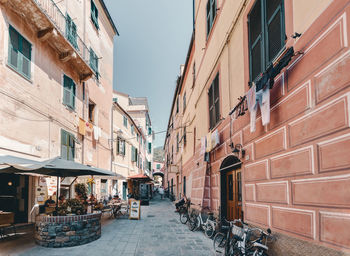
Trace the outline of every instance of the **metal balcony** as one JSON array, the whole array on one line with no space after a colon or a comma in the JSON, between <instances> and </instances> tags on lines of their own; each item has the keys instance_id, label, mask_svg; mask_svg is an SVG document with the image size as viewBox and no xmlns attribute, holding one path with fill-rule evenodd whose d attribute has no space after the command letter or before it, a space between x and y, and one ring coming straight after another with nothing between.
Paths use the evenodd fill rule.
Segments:
<instances>
[{"instance_id":1,"label":"metal balcony","mask_svg":"<svg viewBox=\"0 0 350 256\"><path fill-rule=\"evenodd\" d=\"M51 47L57 51L59 58L62 62L69 62L76 70L79 75L81 81L84 81L90 78L94 73L89 64L90 52L84 42L78 34L71 36L73 35L67 33L67 18L53 1L54 0L0 0L0 3L5 4L6 8L8 7L25 19L26 22L30 23L36 32L39 40L47 42Z\"/></svg>"}]
</instances>

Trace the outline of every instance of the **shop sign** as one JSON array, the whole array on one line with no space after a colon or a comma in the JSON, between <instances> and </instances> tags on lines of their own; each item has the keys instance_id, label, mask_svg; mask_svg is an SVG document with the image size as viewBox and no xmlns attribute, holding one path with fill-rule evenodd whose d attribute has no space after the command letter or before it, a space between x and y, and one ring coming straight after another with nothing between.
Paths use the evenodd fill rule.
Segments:
<instances>
[{"instance_id":1,"label":"shop sign","mask_svg":"<svg viewBox=\"0 0 350 256\"><path fill-rule=\"evenodd\" d=\"M139 220L140 218L140 200L130 200L130 206L129 219L135 219Z\"/></svg>"}]
</instances>

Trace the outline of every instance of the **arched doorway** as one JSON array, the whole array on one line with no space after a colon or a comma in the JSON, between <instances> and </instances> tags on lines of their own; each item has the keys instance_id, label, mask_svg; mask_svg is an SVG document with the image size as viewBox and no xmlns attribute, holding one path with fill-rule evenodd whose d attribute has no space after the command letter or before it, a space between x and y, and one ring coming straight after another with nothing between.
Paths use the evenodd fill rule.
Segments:
<instances>
[{"instance_id":1,"label":"arched doorway","mask_svg":"<svg viewBox=\"0 0 350 256\"><path fill-rule=\"evenodd\" d=\"M230 155L225 158L222 163L220 167L221 185L221 216L229 220L237 219L243 217L242 210L242 190L241 167L241 162L236 156Z\"/></svg>"},{"instance_id":2,"label":"arched doorway","mask_svg":"<svg viewBox=\"0 0 350 256\"><path fill-rule=\"evenodd\" d=\"M164 187L164 173L160 171L156 171L158 172L153 172L153 177L155 181L156 181L158 185L160 185Z\"/></svg>"}]
</instances>

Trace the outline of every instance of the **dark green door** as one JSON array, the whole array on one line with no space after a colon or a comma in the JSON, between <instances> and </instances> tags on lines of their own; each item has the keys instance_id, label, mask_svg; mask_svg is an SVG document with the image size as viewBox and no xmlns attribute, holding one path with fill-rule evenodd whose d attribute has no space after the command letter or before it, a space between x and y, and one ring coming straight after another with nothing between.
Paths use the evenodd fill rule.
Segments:
<instances>
[{"instance_id":1,"label":"dark green door","mask_svg":"<svg viewBox=\"0 0 350 256\"><path fill-rule=\"evenodd\" d=\"M123 182L123 196L122 194L123 200L126 200L127 194L127 182Z\"/></svg>"}]
</instances>

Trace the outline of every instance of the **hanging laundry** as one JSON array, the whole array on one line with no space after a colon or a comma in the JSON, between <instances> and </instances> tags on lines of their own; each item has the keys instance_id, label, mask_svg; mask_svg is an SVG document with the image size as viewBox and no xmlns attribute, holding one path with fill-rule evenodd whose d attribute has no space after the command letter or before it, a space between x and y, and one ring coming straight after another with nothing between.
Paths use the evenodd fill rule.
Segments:
<instances>
[{"instance_id":1,"label":"hanging laundry","mask_svg":"<svg viewBox=\"0 0 350 256\"><path fill-rule=\"evenodd\" d=\"M96 142L99 138L99 127L95 126L93 126L93 130L94 140L96 140Z\"/></svg>"},{"instance_id":2,"label":"hanging laundry","mask_svg":"<svg viewBox=\"0 0 350 256\"><path fill-rule=\"evenodd\" d=\"M256 93L256 103L254 107L250 112L250 132L254 132L256 129L256 116L258 104L260 107L262 119L262 123L265 127L270 121L270 90L271 89L267 88L265 90L261 90L257 92Z\"/></svg>"},{"instance_id":3,"label":"hanging laundry","mask_svg":"<svg viewBox=\"0 0 350 256\"><path fill-rule=\"evenodd\" d=\"M201 148L200 153L201 155L205 153L206 149L206 137L202 137L201 140Z\"/></svg>"},{"instance_id":4,"label":"hanging laundry","mask_svg":"<svg viewBox=\"0 0 350 256\"><path fill-rule=\"evenodd\" d=\"M264 73L260 75L260 77L256 82L256 91L259 91L268 87L271 89L273 86L274 82L274 78L281 72L283 68L287 66L291 59L294 55L294 48L290 47L276 65L274 66L271 64Z\"/></svg>"},{"instance_id":5,"label":"hanging laundry","mask_svg":"<svg viewBox=\"0 0 350 256\"><path fill-rule=\"evenodd\" d=\"M80 134L84 136L85 136L86 132L86 123L83 119L79 118L79 123L78 130L79 134Z\"/></svg>"},{"instance_id":6,"label":"hanging laundry","mask_svg":"<svg viewBox=\"0 0 350 256\"><path fill-rule=\"evenodd\" d=\"M208 133L206 136L206 150L204 151L209 152L210 152L212 148L211 137L211 133Z\"/></svg>"},{"instance_id":7,"label":"hanging laundry","mask_svg":"<svg viewBox=\"0 0 350 256\"><path fill-rule=\"evenodd\" d=\"M255 107L256 101L256 86L254 82L253 82L251 87L247 93L246 96L247 100L248 110L250 111Z\"/></svg>"}]
</instances>

